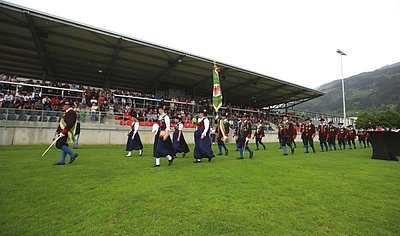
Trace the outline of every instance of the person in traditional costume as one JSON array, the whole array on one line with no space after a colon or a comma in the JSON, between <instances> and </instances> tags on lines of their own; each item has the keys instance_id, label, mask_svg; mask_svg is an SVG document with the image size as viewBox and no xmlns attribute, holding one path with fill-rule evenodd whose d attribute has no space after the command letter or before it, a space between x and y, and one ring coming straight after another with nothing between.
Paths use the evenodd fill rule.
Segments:
<instances>
[{"instance_id":1,"label":"person in traditional costume","mask_svg":"<svg viewBox=\"0 0 400 236\"><path fill-rule=\"evenodd\" d=\"M362 147L366 148L366 139L367 133L365 129L364 128L360 128L357 133L358 140L359 142L360 148L364 148Z\"/></svg>"},{"instance_id":2,"label":"person in traditional costume","mask_svg":"<svg viewBox=\"0 0 400 236\"><path fill-rule=\"evenodd\" d=\"M288 116L287 115L283 115L282 119L281 128L279 131L280 133L279 135L281 139L281 143L280 143L284 153L284 157L288 155L286 147L286 145L290 147L292 156L294 154L293 139L296 135L296 131L294 127L293 123L288 120Z\"/></svg>"},{"instance_id":3,"label":"person in traditional costume","mask_svg":"<svg viewBox=\"0 0 400 236\"><path fill-rule=\"evenodd\" d=\"M134 150L139 151L139 156L142 156L143 154L143 144L142 144L140 136L138 132L139 128L139 121L136 117L136 113L134 113L132 117L132 123L130 132L128 133L128 137L126 147L127 154L126 157L131 157L132 155L132 151Z\"/></svg>"},{"instance_id":4,"label":"person in traditional costume","mask_svg":"<svg viewBox=\"0 0 400 236\"><path fill-rule=\"evenodd\" d=\"M68 146L68 143L73 143L75 138L76 123L77 119L77 115L71 106L69 100L63 100L62 106L64 113L61 119L58 127L56 133L57 137L53 138L55 139L57 138L56 144L56 148L61 149L61 156L58 162L57 162L52 165L65 165L65 159L68 154L70 158L69 164L71 164L75 161L79 154L73 152Z\"/></svg>"},{"instance_id":5,"label":"person in traditional costume","mask_svg":"<svg viewBox=\"0 0 400 236\"><path fill-rule=\"evenodd\" d=\"M244 159L244 150L248 150L250 159L252 159L254 155L254 152L249 148L248 144L250 140L252 131L251 123L248 119L247 115L245 113L241 116L241 120L238 132L238 139L237 139L239 147L239 157L236 159Z\"/></svg>"},{"instance_id":6,"label":"person in traditional costume","mask_svg":"<svg viewBox=\"0 0 400 236\"><path fill-rule=\"evenodd\" d=\"M306 151L304 152L309 153L309 147L311 147L314 154L316 152L314 147L314 143L313 140L315 136L315 127L313 123L311 122L311 118L306 118L305 121L304 129L303 131L304 135L302 135L304 138L304 146Z\"/></svg>"},{"instance_id":7,"label":"person in traditional costume","mask_svg":"<svg viewBox=\"0 0 400 236\"><path fill-rule=\"evenodd\" d=\"M355 141L356 135L357 137L356 131L353 126L354 125L348 125L347 134L347 139L349 147L351 150L352 148L356 149Z\"/></svg>"},{"instance_id":8,"label":"person in traditional costume","mask_svg":"<svg viewBox=\"0 0 400 236\"><path fill-rule=\"evenodd\" d=\"M333 121L329 121L328 124L328 133L327 138L329 149L331 152L332 150L332 145L334 148L335 151L336 149L336 139L338 135L338 130L336 126L334 125Z\"/></svg>"},{"instance_id":9,"label":"person in traditional costume","mask_svg":"<svg viewBox=\"0 0 400 236\"><path fill-rule=\"evenodd\" d=\"M198 116L196 125L196 129L194 133L195 148L194 151L194 159L195 159L194 163L201 163L202 158L207 158L210 163L212 159L215 156L213 152L211 147L210 128L210 122L208 118L207 117L207 113L205 109L200 109L198 113Z\"/></svg>"},{"instance_id":10,"label":"person in traditional costume","mask_svg":"<svg viewBox=\"0 0 400 236\"><path fill-rule=\"evenodd\" d=\"M75 111L77 115L77 119L75 133L75 140L73 145L73 149L78 149L79 140L80 136L81 127L80 127L81 125L79 119L80 121L80 114L79 109L74 109L74 111Z\"/></svg>"},{"instance_id":11,"label":"person in traditional costume","mask_svg":"<svg viewBox=\"0 0 400 236\"><path fill-rule=\"evenodd\" d=\"M347 130L346 127L343 126L343 122L342 124L341 122L337 124L339 125L338 132L338 141L339 149L341 150L343 146L343 149L346 149Z\"/></svg>"},{"instance_id":12,"label":"person in traditional costume","mask_svg":"<svg viewBox=\"0 0 400 236\"><path fill-rule=\"evenodd\" d=\"M175 117L175 130L173 134L173 138L172 145L174 149L175 153L182 153L184 158L186 155L190 150L187 143L186 142L184 137L183 130L184 125L182 121L182 118L178 116L179 117Z\"/></svg>"},{"instance_id":13,"label":"person in traditional costume","mask_svg":"<svg viewBox=\"0 0 400 236\"><path fill-rule=\"evenodd\" d=\"M172 142L169 134L170 130L170 120L169 116L165 113L165 107L161 105L161 106L158 107L159 118L158 116L158 129L154 139L153 152L153 154L155 158L155 163L154 167L160 167L160 158L163 157L167 157L169 166L172 165L174 159L175 153L175 152L172 146Z\"/></svg>"},{"instance_id":14,"label":"person in traditional costume","mask_svg":"<svg viewBox=\"0 0 400 236\"><path fill-rule=\"evenodd\" d=\"M224 149L225 153L225 155L228 155L229 151L225 144L225 140L229 139L228 138L230 126L228 120L226 119L226 115L221 115L221 117L217 117L216 120L216 125L217 123L216 130L217 136L218 154L216 155L222 155L222 148Z\"/></svg>"},{"instance_id":15,"label":"person in traditional costume","mask_svg":"<svg viewBox=\"0 0 400 236\"><path fill-rule=\"evenodd\" d=\"M325 146L325 150L328 151L327 139L328 135L328 126L325 122L325 119L323 118L320 119L320 124L318 126L318 132L320 144L321 151L324 152L324 148Z\"/></svg>"},{"instance_id":16,"label":"person in traditional costume","mask_svg":"<svg viewBox=\"0 0 400 236\"><path fill-rule=\"evenodd\" d=\"M265 135L265 132L262 120L258 120L255 133L254 136L256 144L256 150L259 150L259 145L263 146L263 149L266 150L266 148L265 144L262 143L262 139Z\"/></svg>"}]
</instances>

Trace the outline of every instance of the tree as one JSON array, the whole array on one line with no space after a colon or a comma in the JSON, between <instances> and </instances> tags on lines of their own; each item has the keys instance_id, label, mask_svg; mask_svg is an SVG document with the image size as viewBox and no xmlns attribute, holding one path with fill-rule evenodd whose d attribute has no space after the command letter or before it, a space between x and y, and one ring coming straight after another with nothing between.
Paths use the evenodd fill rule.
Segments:
<instances>
[{"instance_id":1,"label":"tree","mask_svg":"<svg viewBox=\"0 0 400 236\"><path fill-rule=\"evenodd\" d=\"M392 127L399 128L400 126L400 113L394 110L389 110L379 113L377 117L380 123L381 122L384 126L388 127Z\"/></svg>"},{"instance_id":2,"label":"tree","mask_svg":"<svg viewBox=\"0 0 400 236\"><path fill-rule=\"evenodd\" d=\"M374 127L379 126L392 127L399 128L400 126L400 113L394 110L388 110L381 112L377 113L367 112L362 112L358 117L356 123L356 128L358 129L363 127L364 128Z\"/></svg>"},{"instance_id":3,"label":"tree","mask_svg":"<svg viewBox=\"0 0 400 236\"><path fill-rule=\"evenodd\" d=\"M376 115L372 113L368 112L362 112L358 117L356 123L356 127L357 129L364 128L374 127L378 125L378 121Z\"/></svg>"}]
</instances>

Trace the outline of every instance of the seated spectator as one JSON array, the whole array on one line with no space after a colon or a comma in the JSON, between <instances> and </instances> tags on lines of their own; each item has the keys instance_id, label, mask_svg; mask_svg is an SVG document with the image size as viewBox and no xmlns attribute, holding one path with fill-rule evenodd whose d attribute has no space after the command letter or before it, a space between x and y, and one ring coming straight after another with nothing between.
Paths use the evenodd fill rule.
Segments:
<instances>
[{"instance_id":1,"label":"seated spectator","mask_svg":"<svg viewBox=\"0 0 400 236\"><path fill-rule=\"evenodd\" d=\"M43 105L44 104L39 101L36 101L34 104L33 108L36 110L43 110L44 105L43 107Z\"/></svg>"}]
</instances>

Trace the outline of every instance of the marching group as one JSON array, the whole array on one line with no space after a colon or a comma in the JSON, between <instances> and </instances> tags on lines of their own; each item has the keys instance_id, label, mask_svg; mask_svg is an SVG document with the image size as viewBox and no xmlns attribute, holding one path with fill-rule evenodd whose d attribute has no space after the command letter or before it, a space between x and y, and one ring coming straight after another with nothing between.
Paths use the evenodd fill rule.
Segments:
<instances>
[{"instance_id":1,"label":"marching group","mask_svg":"<svg viewBox=\"0 0 400 236\"><path fill-rule=\"evenodd\" d=\"M320 118L320 123L316 129L315 125L311 122L311 118L306 118L304 123L300 127L301 137L306 153L309 153L311 147L312 153L316 152L313 141L317 131L319 138L321 152L337 150L336 139L340 150L345 149L347 143L350 149L356 149L355 139L358 137L360 148L370 147L369 135L366 129L360 128L357 133L352 124L345 127L343 123L338 123L338 127L330 120L327 125L324 118ZM284 114L282 123L279 126L278 137L280 145L286 157L288 154L286 149L286 145L290 147L291 151L293 155L296 145L295 140L297 135L297 131L295 128L293 123L288 120L288 116Z\"/></svg>"},{"instance_id":2,"label":"marching group","mask_svg":"<svg viewBox=\"0 0 400 236\"><path fill-rule=\"evenodd\" d=\"M309 153L311 147L312 152L316 152L313 140L317 131L319 136L321 152L337 150L336 141L338 141L339 149L346 149L346 143L351 150L352 148L356 149L355 138L358 137L360 148L369 146L368 134L365 129L359 129L358 134L351 124L346 129L341 122L338 127L331 121L326 124L324 118L320 119L320 123L316 129L310 118L306 118L304 123L300 126L301 138L303 142L306 153ZM160 167L161 157L166 157L168 160L168 165L172 165L178 153L182 153L183 158L190 150L186 142L183 131L183 122L180 116L173 117L175 125L173 134L170 127L171 123L171 119L167 113L164 106L161 105L157 107L158 115L158 122L153 125L154 138L153 151L153 156L155 159L154 167ZM244 153L247 151L251 160L254 156L254 152L249 145L253 132L253 128L250 116L244 113L233 128L228 119L228 114L224 114L216 117L215 121L218 151L217 155L228 155L229 151L225 144L228 139L231 127L234 130L233 137L236 143L236 149L239 153L238 159L244 159ZM70 155L70 164L75 161L78 155L68 148L68 141L74 142L77 123L77 115L70 105L68 101L64 101L63 106L64 114L57 129L55 139L57 148L61 149L62 153L60 160L53 165L65 165L66 154ZM207 159L210 163L215 156L211 146L212 146L210 131L213 125L207 117L207 111L204 109L199 109L197 118L196 127L194 134L194 163L201 163L203 159ZM297 131L294 123L290 121L288 115L282 115L282 121L278 126L278 139L284 156L289 155L286 146L289 146L292 156L295 152ZM139 156L143 156L143 145L140 138L139 132L139 120L133 115L131 129L128 135L126 147L127 157L132 157L132 151L139 151ZM265 135L265 128L262 120L258 120L255 128L254 137L257 151L262 147L265 151L266 147L262 140Z\"/></svg>"}]
</instances>

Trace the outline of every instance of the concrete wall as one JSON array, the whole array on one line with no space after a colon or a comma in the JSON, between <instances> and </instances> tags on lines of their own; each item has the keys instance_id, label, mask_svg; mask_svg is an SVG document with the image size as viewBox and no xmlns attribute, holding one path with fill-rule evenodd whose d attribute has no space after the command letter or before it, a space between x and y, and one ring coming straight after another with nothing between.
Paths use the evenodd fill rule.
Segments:
<instances>
[{"instance_id":1,"label":"concrete wall","mask_svg":"<svg viewBox=\"0 0 400 236\"><path fill-rule=\"evenodd\" d=\"M55 127L36 127L28 126L26 127L0 127L0 145L26 145L49 144L54 136L55 131ZM129 127L111 129L110 127L92 127L88 126L86 127L82 127L79 142L81 144L125 144ZM154 137L150 127L140 127L139 133L144 144L148 144L153 143ZM278 141L276 132L268 132L263 139L263 142L276 142ZM193 143L193 135L194 129L184 129L185 140L189 143ZM301 140L298 134L296 142L301 142ZM230 138L229 142L234 142L230 134ZM254 143L253 139L249 142ZM314 140L318 140L317 136Z\"/></svg>"}]
</instances>

